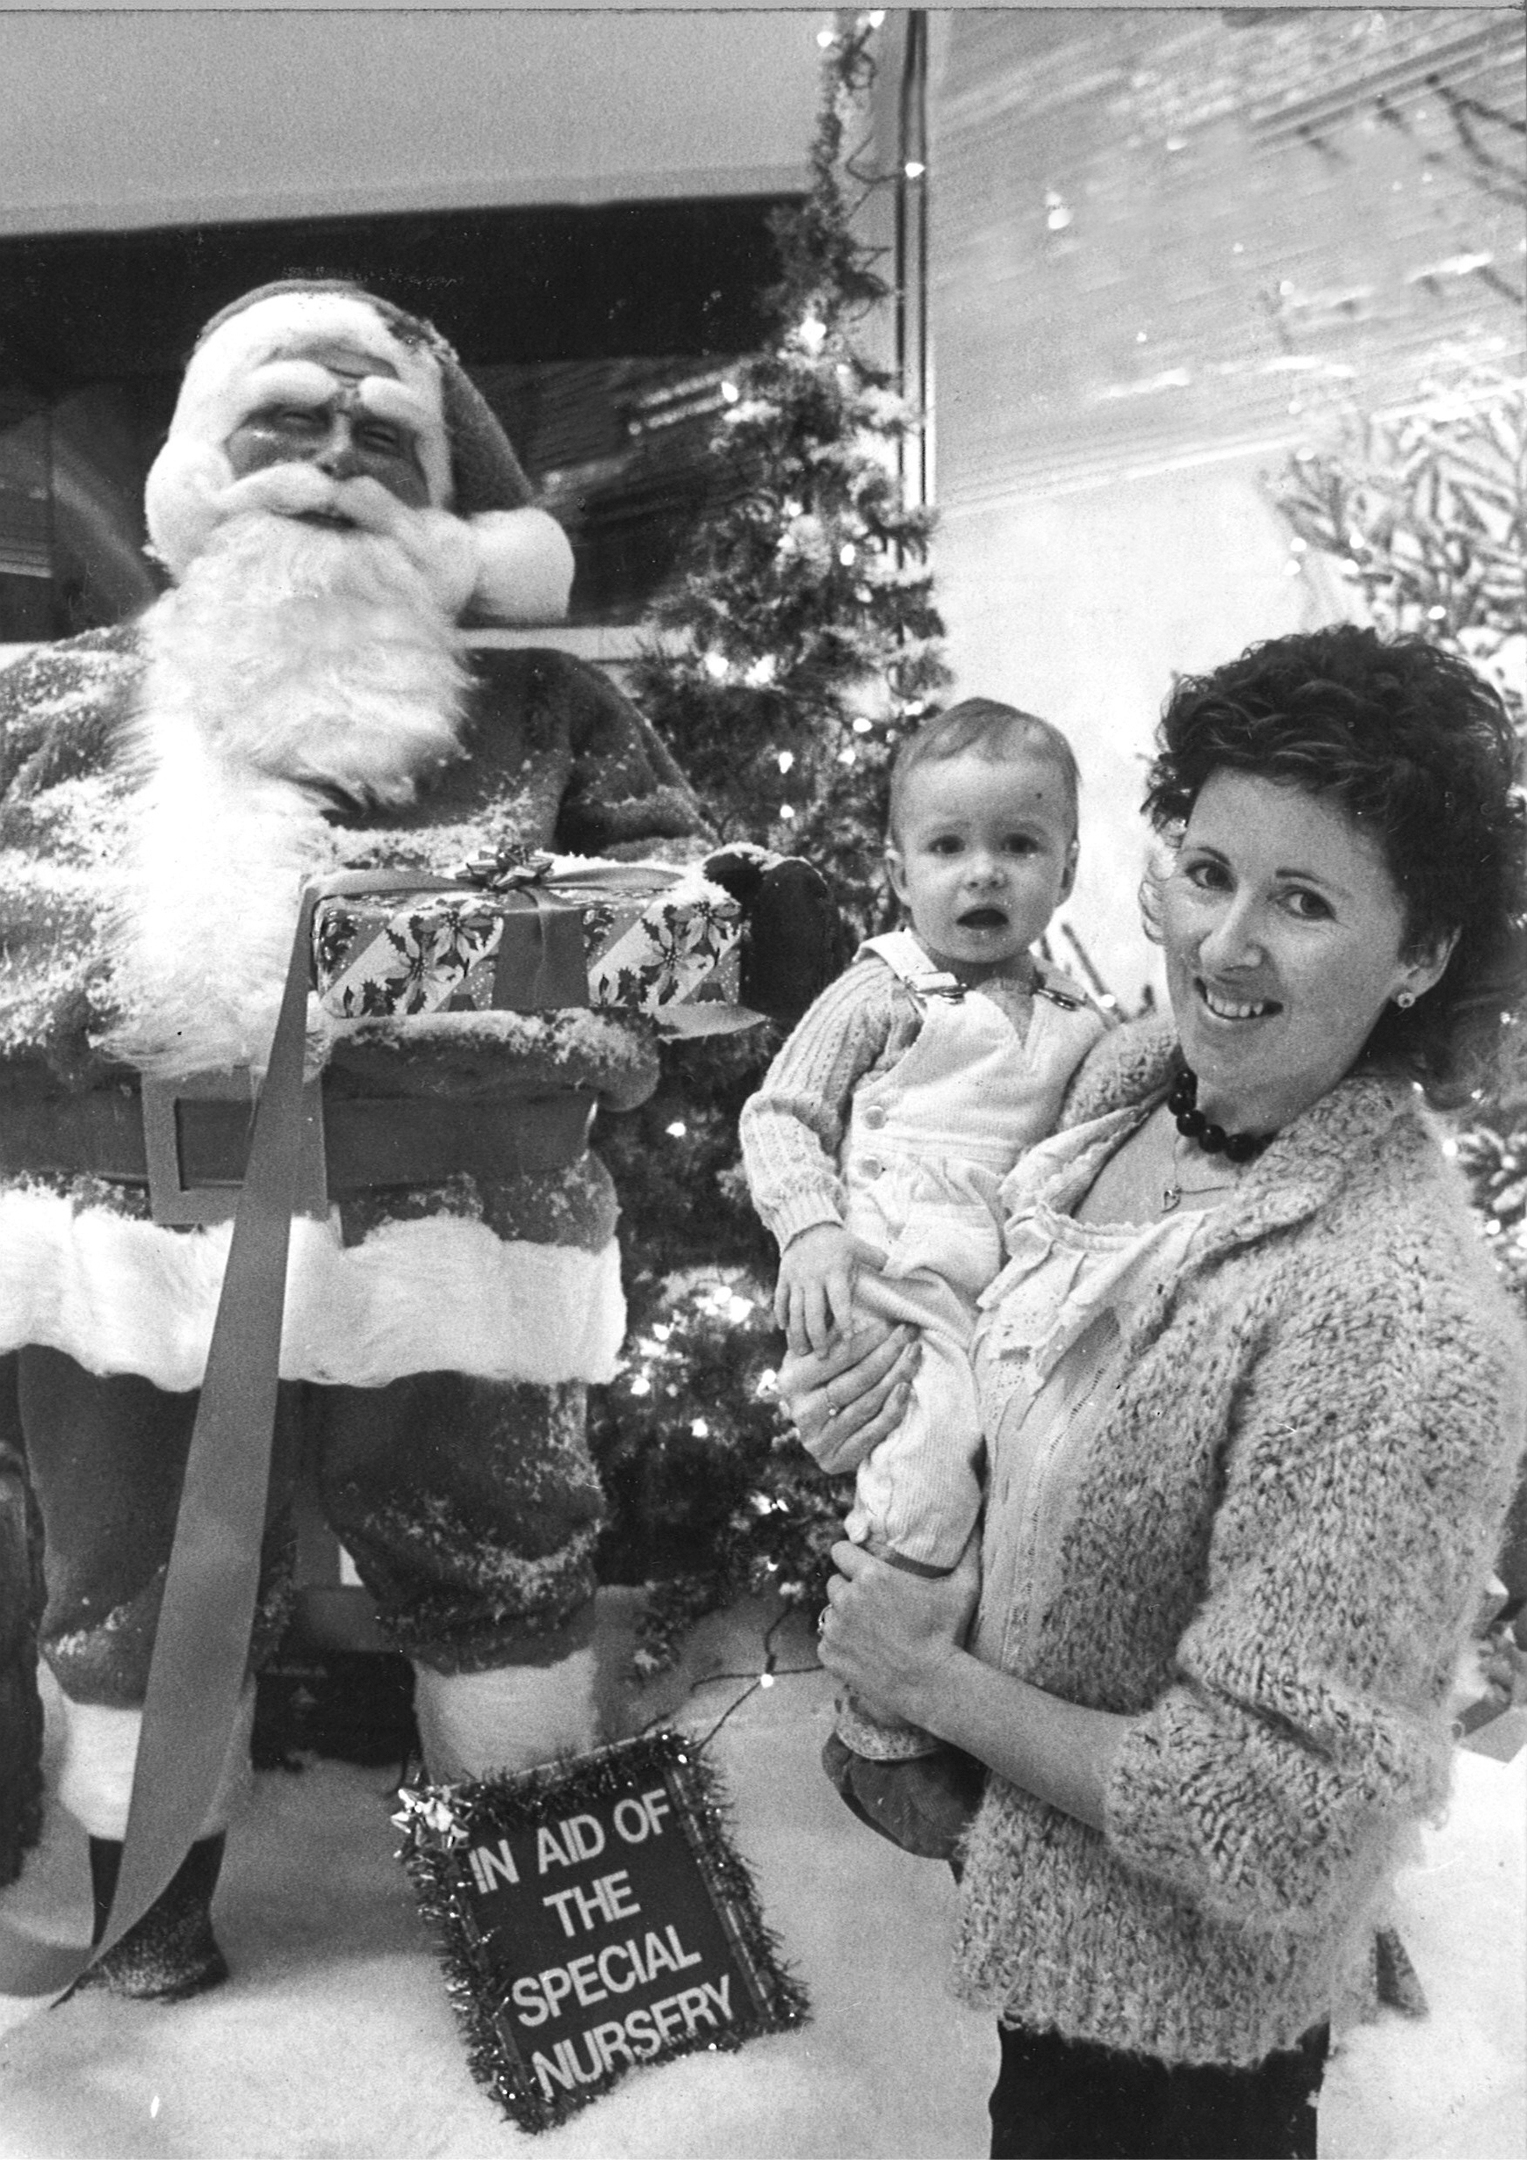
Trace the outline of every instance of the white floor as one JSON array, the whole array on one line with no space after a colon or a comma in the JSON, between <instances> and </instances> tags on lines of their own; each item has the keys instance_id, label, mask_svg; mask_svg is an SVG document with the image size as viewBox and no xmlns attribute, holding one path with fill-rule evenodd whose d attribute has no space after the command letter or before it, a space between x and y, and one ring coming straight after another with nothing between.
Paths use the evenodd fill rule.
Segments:
<instances>
[{"instance_id":1,"label":"white floor","mask_svg":"<svg viewBox=\"0 0 1527 2160\"><path fill-rule=\"evenodd\" d=\"M640 2072L564 2126L531 2140L472 2082L428 1938L395 1860L387 1775L331 1763L262 1777L226 1870L218 1926L235 1978L211 1996L168 2010L86 1993L56 2011L0 2000L0 2160L503 2160L520 2151L544 2160L974 2160L986 2150L985 2094L997 2052L988 2022L953 2005L941 1986L954 1902L946 1870L896 1853L853 1822L815 1765L831 1704L825 1678L813 1670L751 1694L712 1742L734 1801L737 1841L753 1867L767 1915L814 2003L804 2030ZM1402 1930L1434 2006L1424 2023L1387 2016L1344 2037L1322 2097L1321 2154L1337 2160L1519 2160L1527 2143L1523 2069L1523 1800L1527 1753L1508 1764L1463 1754L1452 1816L1403 1885ZM84 1935L87 1909L82 1850L59 1822L6 1905L52 1932ZM742 1688L716 1680L693 1695L678 1722L704 1733ZM728 1669L754 1669L759 1632L738 1619L710 1647ZM810 1664L809 1638L796 1632L782 1646L783 1666Z\"/></svg>"}]
</instances>

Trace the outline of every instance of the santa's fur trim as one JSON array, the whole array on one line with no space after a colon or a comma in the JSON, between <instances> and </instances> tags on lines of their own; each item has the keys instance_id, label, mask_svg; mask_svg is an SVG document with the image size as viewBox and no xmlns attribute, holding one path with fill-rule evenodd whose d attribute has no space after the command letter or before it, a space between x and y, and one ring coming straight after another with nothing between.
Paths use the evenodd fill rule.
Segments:
<instances>
[{"instance_id":1,"label":"santa's fur trim","mask_svg":"<svg viewBox=\"0 0 1527 2160\"><path fill-rule=\"evenodd\" d=\"M220 446L185 435L169 439L152 463L145 484L144 511L151 553L178 583L224 515L220 502L236 477Z\"/></svg>"},{"instance_id":2,"label":"santa's fur trim","mask_svg":"<svg viewBox=\"0 0 1527 2160\"><path fill-rule=\"evenodd\" d=\"M322 343L342 344L377 360L410 393L429 422L419 442L434 502L444 504L452 498L451 458L439 360L427 346L400 339L368 300L358 295L317 290L281 292L229 315L205 335L189 360L170 428L170 440L185 437L220 447L263 398L251 387L260 370L274 361L299 357L300 348Z\"/></svg>"},{"instance_id":3,"label":"santa's fur trim","mask_svg":"<svg viewBox=\"0 0 1527 2160\"><path fill-rule=\"evenodd\" d=\"M466 521L476 554L476 579L471 602L475 612L498 623L510 624L560 621L566 614L574 571L573 551L563 530L548 513L532 506L513 510L484 512Z\"/></svg>"},{"instance_id":4,"label":"santa's fur trim","mask_svg":"<svg viewBox=\"0 0 1527 2160\"><path fill-rule=\"evenodd\" d=\"M126 1832L143 1721L142 1710L75 1701L64 1693L63 1744L56 1791L60 1803L94 1837L122 1840ZM255 1706L255 1685L251 1679L243 1689L220 1776L197 1836L207 1837L227 1828L253 1778L249 1752ZM67 1663L71 1639L65 1636L57 1647L61 1662Z\"/></svg>"},{"instance_id":5,"label":"santa's fur trim","mask_svg":"<svg viewBox=\"0 0 1527 2160\"><path fill-rule=\"evenodd\" d=\"M559 1755L584 1754L598 1743L598 1651L589 1642L542 1666L519 1662L478 1672L441 1673L422 1663L416 1666L415 1710L426 1769L433 1782L445 1783L524 1771L556 1760Z\"/></svg>"},{"instance_id":6,"label":"santa's fur trim","mask_svg":"<svg viewBox=\"0 0 1527 2160\"><path fill-rule=\"evenodd\" d=\"M503 1240L481 1222L444 1215L382 1226L357 1246L344 1248L332 1224L301 1217L294 1223L281 1362L283 1377L372 1388L411 1373L439 1370L539 1385L610 1380L625 1328L618 1248L612 1240L596 1251ZM231 1235L230 1224L185 1232L131 1220L32 1187L0 1192L0 1353L30 1343L55 1347L96 1373L137 1373L168 1392L200 1386Z\"/></svg>"}]
</instances>

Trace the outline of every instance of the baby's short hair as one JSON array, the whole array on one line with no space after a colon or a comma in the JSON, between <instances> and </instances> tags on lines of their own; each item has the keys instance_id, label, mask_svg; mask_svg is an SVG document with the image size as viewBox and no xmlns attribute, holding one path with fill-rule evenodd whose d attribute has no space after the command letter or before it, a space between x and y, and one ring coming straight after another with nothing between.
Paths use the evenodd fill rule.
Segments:
<instances>
[{"instance_id":1,"label":"baby's short hair","mask_svg":"<svg viewBox=\"0 0 1527 2160\"><path fill-rule=\"evenodd\" d=\"M928 721L899 745L891 770L888 814L889 838L896 842L907 785L911 775L922 765L972 752L995 764L1021 751L1035 751L1051 760L1062 774L1068 798L1074 834L1078 819L1080 775L1073 749L1061 730L1037 716L989 698L975 697L961 701Z\"/></svg>"}]
</instances>

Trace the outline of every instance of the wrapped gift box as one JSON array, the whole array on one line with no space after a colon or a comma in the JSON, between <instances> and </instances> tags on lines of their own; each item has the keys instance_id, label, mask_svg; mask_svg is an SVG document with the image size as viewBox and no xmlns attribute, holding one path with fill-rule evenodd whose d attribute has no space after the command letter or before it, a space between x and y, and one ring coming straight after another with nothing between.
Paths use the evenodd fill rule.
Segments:
<instances>
[{"instance_id":1,"label":"wrapped gift box","mask_svg":"<svg viewBox=\"0 0 1527 2160\"><path fill-rule=\"evenodd\" d=\"M448 879L364 871L327 881L315 905L313 929L314 982L323 1008L340 1019L500 1008L525 1011L589 1004L647 1014L673 1033L720 1032L751 1025L759 1017L740 1004L742 912L736 900L695 871L659 864L539 857L523 863L479 858Z\"/></svg>"}]
</instances>

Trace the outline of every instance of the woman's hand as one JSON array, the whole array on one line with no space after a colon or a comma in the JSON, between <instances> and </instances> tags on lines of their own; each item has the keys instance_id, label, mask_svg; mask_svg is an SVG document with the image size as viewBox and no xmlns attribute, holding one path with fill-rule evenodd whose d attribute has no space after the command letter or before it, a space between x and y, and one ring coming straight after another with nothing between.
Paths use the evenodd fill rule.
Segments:
<instances>
[{"instance_id":1,"label":"woman's hand","mask_svg":"<svg viewBox=\"0 0 1527 2160\"><path fill-rule=\"evenodd\" d=\"M828 1584L828 1604L819 1623L819 1654L822 1664L871 1708L892 1713L939 1733L938 1709L951 1660L959 1656L976 1604L979 1588L978 1538L974 1532L954 1572L938 1578L921 1577L879 1560L846 1540L833 1547L831 1556L840 1573Z\"/></svg>"},{"instance_id":2,"label":"woman's hand","mask_svg":"<svg viewBox=\"0 0 1527 2160\"><path fill-rule=\"evenodd\" d=\"M1008 1780L1100 1832L1105 1829L1109 1781L1130 1720L1120 1715L1070 1703L981 1661L961 1646L980 1590L977 1540L974 1534L953 1574L929 1580L901 1571L846 1542L834 1546L831 1557L842 1572L829 1583L827 1606L819 1622L820 1662L872 1710L903 1718L963 1750Z\"/></svg>"},{"instance_id":3,"label":"woman's hand","mask_svg":"<svg viewBox=\"0 0 1527 2160\"><path fill-rule=\"evenodd\" d=\"M828 1474L850 1473L899 1423L908 1405L910 1380L920 1355L920 1342L913 1330L867 1316L856 1317L852 1333L828 1351L786 1356L779 1375L780 1394L805 1448Z\"/></svg>"}]
</instances>

